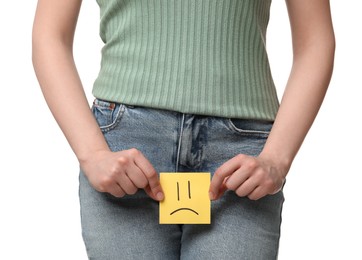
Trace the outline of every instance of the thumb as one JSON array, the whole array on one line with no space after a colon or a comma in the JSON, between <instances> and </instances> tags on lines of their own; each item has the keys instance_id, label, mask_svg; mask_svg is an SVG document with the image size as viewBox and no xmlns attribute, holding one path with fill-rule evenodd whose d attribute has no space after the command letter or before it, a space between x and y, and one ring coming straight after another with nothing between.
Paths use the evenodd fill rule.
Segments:
<instances>
[{"instance_id":1,"label":"thumb","mask_svg":"<svg viewBox=\"0 0 362 260\"><path fill-rule=\"evenodd\" d=\"M153 189L153 191L149 185L145 187L144 190L148 196L152 198L154 200L158 201L162 201L164 199L164 195L162 191L161 186L160 187L159 185L160 189Z\"/></svg>"},{"instance_id":2,"label":"thumb","mask_svg":"<svg viewBox=\"0 0 362 260\"><path fill-rule=\"evenodd\" d=\"M215 194L215 192L212 192L212 194L210 189L210 199L213 200L217 200L222 197L222 196L225 192L227 189L226 184L225 186L226 179L221 185Z\"/></svg>"}]
</instances>

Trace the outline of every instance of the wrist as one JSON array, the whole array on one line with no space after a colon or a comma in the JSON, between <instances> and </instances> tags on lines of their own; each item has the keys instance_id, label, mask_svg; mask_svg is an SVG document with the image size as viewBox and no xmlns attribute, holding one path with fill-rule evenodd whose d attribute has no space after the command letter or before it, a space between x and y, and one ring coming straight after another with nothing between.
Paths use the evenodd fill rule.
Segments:
<instances>
[{"instance_id":1,"label":"wrist","mask_svg":"<svg viewBox=\"0 0 362 260\"><path fill-rule=\"evenodd\" d=\"M270 153L266 151L262 151L258 157L264 161L282 175L283 178L285 178L291 166L293 159L293 158L289 156L283 155L277 152Z\"/></svg>"},{"instance_id":2,"label":"wrist","mask_svg":"<svg viewBox=\"0 0 362 260\"><path fill-rule=\"evenodd\" d=\"M86 165L90 162L94 160L94 158L101 155L102 154L106 153L111 152L109 148L107 147L103 147L105 148L94 149L85 151L78 154L77 153L77 158L79 163L81 166L81 167Z\"/></svg>"}]
</instances>

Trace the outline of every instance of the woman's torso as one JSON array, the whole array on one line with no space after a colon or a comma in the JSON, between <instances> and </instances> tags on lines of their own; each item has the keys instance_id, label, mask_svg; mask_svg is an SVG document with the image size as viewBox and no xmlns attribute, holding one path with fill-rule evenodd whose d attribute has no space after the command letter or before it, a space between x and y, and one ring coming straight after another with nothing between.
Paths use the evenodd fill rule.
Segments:
<instances>
[{"instance_id":1,"label":"woman's torso","mask_svg":"<svg viewBox=\"0 0 362 260\"><path fill-rule=\"evenodd\" d=\"M265 39L271 0L97 0L101 11L100 35L105 45L102 50L102 60L100 72L94 84L93 93L97 98L133 105L145 106L188 113L228 117L248 118L268 120L273 120L278 108L278 101L269 66L265 43Z\"/></svg>"}]
</instances>

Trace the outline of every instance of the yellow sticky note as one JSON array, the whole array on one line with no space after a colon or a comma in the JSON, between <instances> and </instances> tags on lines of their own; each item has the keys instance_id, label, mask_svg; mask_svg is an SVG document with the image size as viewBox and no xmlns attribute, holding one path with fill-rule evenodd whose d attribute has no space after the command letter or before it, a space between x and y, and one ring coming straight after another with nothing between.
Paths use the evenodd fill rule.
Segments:
<instances>
[{"instance_id":1,"label":"yellow sticky note","mask_svg":"<svg viewBox=\"0 0 362 260\"><path fill-rule=\"evenodd\" d=\"M160 216L160 224L210 224L211 212L210 200L208 194L210 183L210 173L160 173L160 182L164 192L165 198L160 204L159 210Z\"/></svg>"}]
</instances>

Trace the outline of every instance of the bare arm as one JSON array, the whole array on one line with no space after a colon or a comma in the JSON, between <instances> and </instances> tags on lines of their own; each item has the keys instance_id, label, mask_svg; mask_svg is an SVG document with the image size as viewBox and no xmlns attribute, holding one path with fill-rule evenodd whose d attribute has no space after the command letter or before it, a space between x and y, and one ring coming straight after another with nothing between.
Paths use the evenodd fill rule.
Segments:
<instances>
[{"instance_id":1,"label":"bare arm","mask_svg":"<svg viewBox=\"0 0 362 260\"><path fill-rule=\"evenodd\" d=\"M228 161L216 171L210 186L210 198L217 199L227 189L235 190L239 196L247 196L251 199L258 199L266 195L279 191L283 183L294 158L298 151L317 114L326 92L332 74L335 45L335 41L330 12L329 0L302 0L286 0L291 25L293 45L293 64L291 72L274 125L262 153L256 158L240 155Z\"/></svg>"},{"instance_id":2,"label":"bare arm","mask_svg":"<svg viewBox=\"0 0 362 260\"><path fill-rule=\"evenodd\" d=\"M93 186L99 191L108 192L116 196L120 197L126 194L133 194L139 188L144 188L153 199L159 193L158 199L162 199L162 193L156 172L146 158L138 151L134 149L115 153L111 152L90 110L74 61L72 48L74 35L78 16L81 5L81 0L39 0L35 17L33 31L33 62L36 74L45 98L50 109L76 155L82 168ZM132 182L124 181L126 168Z\"/></svg>"}]
</instances>

